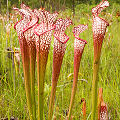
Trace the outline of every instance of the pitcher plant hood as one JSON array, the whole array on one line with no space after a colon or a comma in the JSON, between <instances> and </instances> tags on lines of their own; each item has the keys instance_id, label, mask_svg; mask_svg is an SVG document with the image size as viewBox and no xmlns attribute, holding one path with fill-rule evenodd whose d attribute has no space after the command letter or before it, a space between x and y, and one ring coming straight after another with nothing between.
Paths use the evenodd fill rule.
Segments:
<instances>
[{"instance_id":1,"label":"pitcher plant hood","mask_svg":"<svg viewBox=\"0 0 120 120\"><path fill-rule=\"evenodd\" d=\"M107 26L109 26L109 23L105 20L101 18L98 16L101 12L102 10L109 6L109 2L107 0L103 0L100 4L93 8L92 7L93 21L92 27L93 33L93 37L94 47L94 51L95 55L100 54L101 53L101 49L102 45L106 30Z\"/></svg>"},{"instance_id":2,"label":"pitcher plant hood","mask_svg":"<svg viewBox=\"0 0 120 120\"><path fill-rule=\"evenodd\" d=\"M34 32L39 36L45 33L54 29L55 27L54 23L58 15L58 13L57 12L52 14L51 15L48 11L42 10L37 10L35 9L34 11L37 16L40 20L40 24L39 24L35 27Z\"/></svg>"},{"instance_id":3,"label":"pitcher plant hood","mask_svg":"<svg viewBox=\"0 0 120 120\"><path fill-rule=\"evenodd\" d=\"M72 24L72 21L71 20L67 18L65 19L59 18L56 22L55 27L55 31L53 35L54 35L54 37L62 43L64 44L65 43L69 40L69 37L65 34L65 30L68 26Z\"/></svg>"},{"instance_id":4,"label":"pitcher plant hood","mask_svg":"<svg viewBox=\"0 0 120 120\"><path fill-rule=\"evenodd\" d=\"M74 75L77 74L78 74L80 63L80 62L82 55L85 45L86 43L87 45L87 41L80 38L79 39L79 34L86 30L88 27L89 26L81 24L76 27L74 27L73 31L75 39L74 42ZM77 69L77 73L76 71Z\"/></svg>"},{"instance_id":5,"label":"pitcher plant hood","mask_svg":"<svg viewBox=\"0 0 120 120\"><path fill-rule=\"evenodd\" d=\"M49 51L50 44L51 42L52 30L55 28L54 23L58 15L58 13L55 13L51 14L48 12L44 10L39 10L35 9L34 12L36 14L40 21L40 24L37 24L35 28L34 29L34 33L39 36L40 36L40 37L39 41L36 41L36 45L38 46L37 48L40 46L41 46L40 48L41 50L46 49L44 50ZM40 45L39 44L40 42Z\"/></svg>"},{"instance_id":6,"label":"pitcher plant hood","mask_svg":"<svg viewBox=\"0 0 120 120\"><path fill-rule=\"evenodd\" d=\"M54 35L54 44L53 59L53 79L55 74L58 75L59 75L60 70L62 62L63 57L65 52L66 46L66 42L68 41L69 37L65 34L65 30L68 26L72 24L72 21L69 19L61 19L61 18L57 20L55 24L56 28L55 26L55 31L53 35Z\"/></svg>"}]
</instances>

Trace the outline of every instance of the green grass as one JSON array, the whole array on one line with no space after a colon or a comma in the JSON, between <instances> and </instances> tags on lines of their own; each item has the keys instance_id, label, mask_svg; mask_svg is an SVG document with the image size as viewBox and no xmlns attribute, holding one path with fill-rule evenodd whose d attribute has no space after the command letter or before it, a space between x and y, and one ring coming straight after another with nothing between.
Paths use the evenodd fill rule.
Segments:
<instances>
[{"instance_id":1,"label":"green grass","mask_svg":"<svg viewBox=\"0 0 120 120\"><path fill-rule=\"evenodd\" d=\"M92 27L92 23L91 8L94 6L84 5L85 4L76 6L75 11L76 9L76 14L74 18L72 18L72 12L70 9L66 9L64 12L60 12L59 17L63 18L68 17L73 20L73 24L67 29L66 33L70 38L67 43L67 47L63 62L56 92L55 105L54 116L55 114L58 118L60 115L63 120L66 116L66 112L68 109L70 101L71 92L73 76L68 76L73 73L73 68L74 46L74 37L72 31L73 27L79 24L88 24L88 30L87 30L79 36L89 42L85 47L80 66L80 73L83 74L79 76L78 86L76 95L75 102L73 109L73 115L76 120L82 119L82 105L80 104L81 98L85 97L87 104L86 102L87 110L87 118L90 119L91 109L91 95L93 68L92 70L93 62L93 48ZM120 8L120 5L114 4L104 12L112 14L112 18L109 14L101 15L109 21L110 25L107 29L106 35L103 43L100 63L99 74L99 78L98 87L103 87L103 96L104 100L108 107L109 117L112 120L120 120L120 38L120 18L117 19L115 16L116 11ZM24 79L23 74L22 63L21 61L20 68L20 73L21 74L17 75L10 59L7 56L6 47L19 47L19 43L18 39L17 34L13 28L13 23L8 36L5 29L5 25L1 19L0 24L0 119L8 117L9 118L13 116L20 119L20 120L24 120L29 119L28 112L26 104L26 100L24 84ZM52 68L53 46L53 39L52 41L51 48L49 54L46 72L45 81L45 100L44 117L47 118L48 110L48 105L50 97L51 84L52 76ZM36 82L36 100L37 98L37 80ZM86 82L82 80L82 79L88 80Z\"/></svg>"}]
</instances>

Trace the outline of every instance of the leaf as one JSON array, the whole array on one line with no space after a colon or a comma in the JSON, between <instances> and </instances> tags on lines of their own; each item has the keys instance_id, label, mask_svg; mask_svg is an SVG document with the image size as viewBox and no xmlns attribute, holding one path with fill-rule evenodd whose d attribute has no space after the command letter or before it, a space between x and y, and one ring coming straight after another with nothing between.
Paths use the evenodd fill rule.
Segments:
<instances>
[{"instance_id":1,"label":"leaf","mask_svg":"<svg viewBox=\"0 0 120 120\"><path fill-rule=\"evenodd\" d=\"M70 73L67 77L68 80L73 80L74 74L75 73ZM82 76L82 74L80 73L78 73L78 78Z\"/></svg>"}]
</instances>

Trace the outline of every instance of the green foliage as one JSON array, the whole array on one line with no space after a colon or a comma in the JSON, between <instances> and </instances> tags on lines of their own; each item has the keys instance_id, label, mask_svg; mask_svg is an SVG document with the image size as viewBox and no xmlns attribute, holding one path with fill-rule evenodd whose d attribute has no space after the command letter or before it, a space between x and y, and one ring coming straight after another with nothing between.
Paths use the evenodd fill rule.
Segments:
<instances>
[{"instance_id":1,"label":"green foliage","mask_svg":"<svg viewBox=\"0 0 120 120\"><path fill-rule=\"evenodd\" d=\"M60 12L59 17L64 17L62 18L68 17L73 20L73 25L68 28L66 33L70 38L67 43L67 47L63 62L56 93L56 97L54 114L62 119L66 118L66 112L68 109L70 100L72 84L72 77L67 77L71 74L73 74L73 70L74 44L74 37L72 31L73 27L79 24L88 24L88 29L80 35L81 38L87 40L88 42L84 50L81 62L80 69L80 73L78 83L78 87L76 95L75 102L73 110L73 115L76 120L80 119L81 120L82 116L82 105L80 104L81 98L85 97L86 101L87 118L90 119L91 111L91 94L92 78L93 54L93 50L92 27L92 22L91 9L94 5L84 4L80 4L75 7L76 14L73 18L71 9L67 9L63 12ZM105 13L100 16L107 19L110 25L107 29L106 35L103 43L100 63L99 76L98 87L103 87L103 96L105 103L107 103L109 115L109 118L113 120L119 120L120 118L120 60L120 41L119 39L120 35L119 33L120 29L120 25L119 18L116 18L116 11L118 11L120 7L120 4L113 4ZM20 71L19 75L16 75L14 67L12 66L13 62L7 56L6 48L9 47L13 48L15 47L19 47L19 42L17 36L17 34L13 28L13 23L8 34L6 31L6 19L3 23L2 19L0 22L0 79L0 118L13 117L11 116L24 120L28 119L28 113L26 105L26 100L24 84L22 65L22 61L20 64ZM52 73L53 37L52 38L52 42L49 54L46 72L45 81L45 101L44 118L47 118L48 104L50 96L51 84ZM37 80L35 86L36 93L38 93L37 86ZM55 110L57 109L59 108L59 111ZM37 94L36 99L37 101ZM33 3L28 3L31 4Z\"/></svg>"}]
</instances>

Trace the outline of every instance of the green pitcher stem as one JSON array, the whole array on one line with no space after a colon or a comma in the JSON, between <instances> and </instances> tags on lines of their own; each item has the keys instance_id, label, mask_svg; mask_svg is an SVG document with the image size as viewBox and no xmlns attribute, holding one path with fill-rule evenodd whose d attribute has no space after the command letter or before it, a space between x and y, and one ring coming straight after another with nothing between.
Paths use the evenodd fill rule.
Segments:
<instances>
[{"instance_id":1,"label":"green pitcher stem","mask_svg":"<svg viewBox=\"0 0 120 120\"><path fill-rule=\"evenodd\" d=\"M46 66L44 57L42 57L44 58L40 57L40 53L38 51L37 56L37 69L38 75L37 73L38 77L38 120L43 120L43 115L44 101L44 84L45 72Z\"/></svg>"},{"instance_id":2,"label":"green pitcher stem","mask_svg":"<svg viewBox=\"0 0 120 120\"><path fill-rule=\"evenodd\" d=\"M40 94L39 96L40 92L39 93L40 89L40 53L41 52L37 51L37 73L38 87L38 120L40 120L40 112L41 114L40 109L40 99L39 101L40 98Z\"/></svg>"},{"instance_id":3,"label":"green pitcher stem","mask_svg":"<svg viewBox=\"0 0 120 120\"><path fill-rule=\"evenodd\" d=\"M52 87L50 100L49 109L48 116L48 120L52 120L53 113L54 107L55 94L56 92L57 81L53 81L55 82L52 82Z\"/></svg>"},{"instance_id":4,"label":"green pitcher stem","mask_svg":"<svg viewBox=\"0 0 120 120\"><path fill-rule=\"evenodd\" d=\"M27 101L28 108L30 117L30 120L33 120L32 111L32 106L31 96L30 92L31 93L30 87L30 83L29 79L30 81L29 74L30 76L29 71L29 67L27 66L25 67L24 68L24 74L25 84L25 88Z\"/></svg>"},{"instance_id":5,"label":"green pitcher stem","mask_svg":"<svg viewBox=\"0 0 120 120\"><path fill-rule=\"evenodd\" d=\"M41 73L40 71L40 79L38 83L38 113L39 117L38 120L43 120L43 115L44 101L44 73L43 72Z\"/></svg>"},{"instance_id":6,"label":"green pitcher stem","mask_svg":"<svg viewBox=\"0 0 120 120\"><path fill-rule=\"evenodd\" d=\"M94 60L93 69L93 75L92 88L92 113L91 120L97 120L97 115L95 114L99 113L97 111L97 93L98 79L98 74L99 64L99 60Z\"/></svg>"},{"instance_id":7,"label":"green pitcher stem","mask_svg":"<svg viewBox=\"0 0 120 120\"><path fill-rule=\"evenodd\" d=\"M75 51L76 51L74 48L74 75L73 84L71 97L69 109L68 118L66 119L70 120L71 119L72 109L74 104L75 96L77 88L78 75L79 71L80 63L82 56L82 54L83 50L78 56L78 53L77 55Z\"/></svg>"},{"instance_id":8,"label":"green pitcher stem","mask_svg":"<svg viewBox=\"0 0 120 120\"><path fill-rule=\"evenodd\" d=\"M34 120L36 120L36 107L35 94L35 68L36 56L36 52L35 48L30 48L30 73L31 87L31 92L32 106L33 116Z\"/></svg>"}]
</instances>

